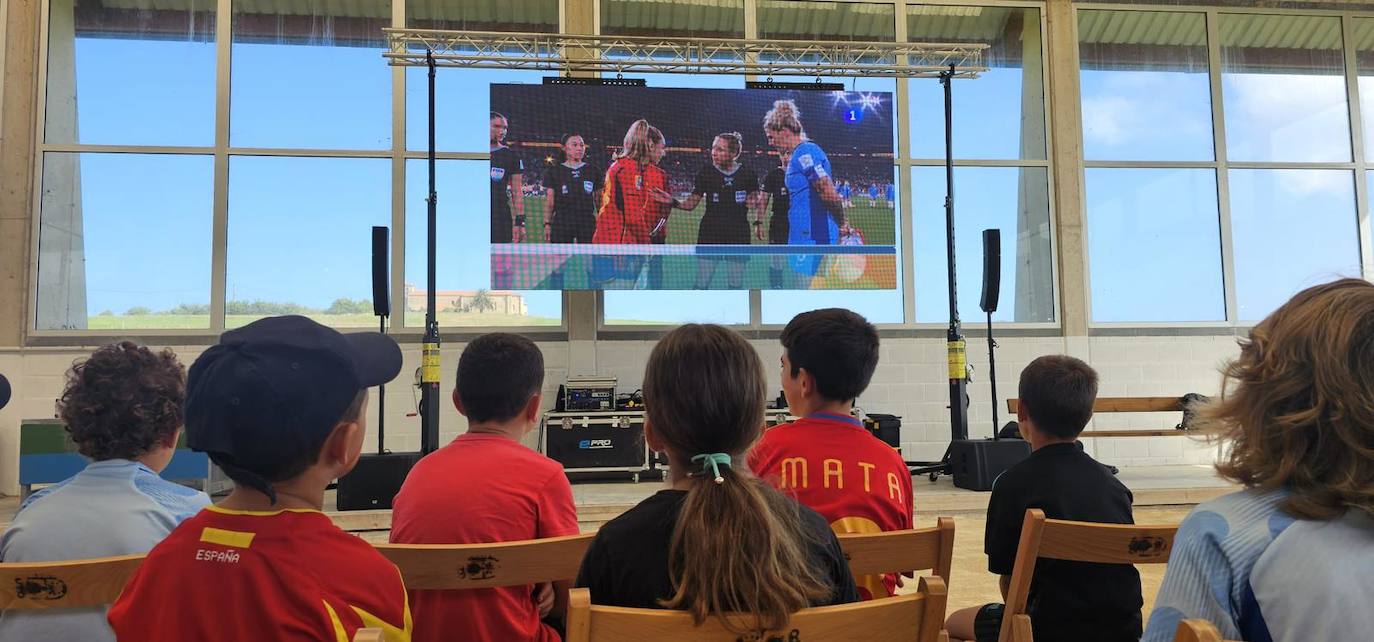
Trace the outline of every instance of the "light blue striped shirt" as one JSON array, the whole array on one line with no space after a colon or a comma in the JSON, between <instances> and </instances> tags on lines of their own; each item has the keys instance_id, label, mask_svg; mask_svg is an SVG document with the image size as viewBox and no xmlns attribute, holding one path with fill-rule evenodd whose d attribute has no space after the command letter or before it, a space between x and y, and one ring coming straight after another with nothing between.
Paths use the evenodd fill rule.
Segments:
<instances>
[{"instance_id":1,"label":"light blue striped shirt","mask_svg":"<svg viewBox=\"0 0 1374 642\"><path fill-rule=\"evenodd\" d=\"M1161 588L1141 642L1171 642L1180 619L1205 619L1216 625L1224 638L1250 642L1347 641L1374 639L1374 518L1357 510L1331 521L1298 520L1282 512L1277 506L1288 493L1245 490L1202 503L1180 525Z\"/></svg>"},{"instance_id":2,"label":"light blue striped shirt","mask_svg":"<svg viewBox=\"0 0 1374 642\"><path fill-rule=\"evenodd\" d=\"M0 562L37 562L146 553L182 521L210 504L207 494L164 480L144 464L128 460L115 459L90 463L83 471L64 481L34 493L24 501L9 528L0 537ZM7 611L0 614L0 641L48 640L115 641L105 619L106 607L40 612Z\"/></svg>"}]
</instances>

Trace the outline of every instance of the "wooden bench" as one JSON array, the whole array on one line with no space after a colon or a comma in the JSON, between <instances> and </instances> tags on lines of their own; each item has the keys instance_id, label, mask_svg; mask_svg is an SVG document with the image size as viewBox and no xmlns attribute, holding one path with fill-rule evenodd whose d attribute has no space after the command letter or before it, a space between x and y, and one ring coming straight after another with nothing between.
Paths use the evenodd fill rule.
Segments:
<instances>
[{"instance_id":1,"label":"wooden bench","mask_svg":"<svg viewBox=\"0 0 1374 642\"><path fill-rule=\"evenodd\" d=\"M1094 404L1094 414L1126 412L1182 412L1183 408L1179 397L1110 397L1097 399ZM1196 430L1164 429L1142 430L1126 429L1124 430L1086 430L1080 434L1080 438L1121 437L1147 437L1192 436L1203 434ZM1014 415L1018 411L1019 399L1010 398L1006 400L1007 411Z\"/></svg>"}]
</instances>

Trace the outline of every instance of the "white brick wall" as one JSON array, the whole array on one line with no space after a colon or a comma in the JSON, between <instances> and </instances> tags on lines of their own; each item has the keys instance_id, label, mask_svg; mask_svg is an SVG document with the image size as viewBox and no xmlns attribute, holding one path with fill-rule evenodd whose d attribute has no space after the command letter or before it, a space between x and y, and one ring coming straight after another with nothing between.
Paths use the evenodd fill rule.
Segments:
<instances>
[{"instance_id":1,"label":"white brick wall","mask_svg":"<svg viewBox=\"0 0 1374 642\"><path fill-rule=\"evenodd\" d=\"M1238 351L1233 337L1094 337L1087 339L1046 338L998 338L997 385L1000 400L1015 396L1019 372L1033 357L1069 351L1091 363L1100 372L1102 396L1171 396L1192 392L1215 394L1220 386L1219 365ZM938 459L948 443L948 393L944 338L884 339L878 372L860 404L865 410L903 416L902 441L909 459ZM14 399L0 414L0 493L17 493L18 427L21 419L53 417L53 402L62 390L64 370L91 350L34 348L0 351L0 371L12 380ZM652 341L600 341L593 343L541 342L546 364L545 407L552 408L554 392L570 371L617 376L621 392L639 388ZM1129 466L1211 462L1216 448L1177 437L1086 440L1087 449L1104 462ZM420 360L419 345L403 345L404 361L401 376L387 388L386 448L397 451L413 451L419 448L419 418L405 416L414 410L418 392L411 384ZM976 372L970 388L970 436L977 438L990 436L992 429L985 339L969 338L968 357ZM463 343L444 344L442 358L441 443L466 430L466 423L447 399ZM1179 421L1176 413L1103 415L1094 421L1097 428L1169 428ZM768 373L770 396L779 390L781 348L776 340L753 340ZM369 405L367 449L375 448L376 395ZM174 347L183 362L189 366L202 347ZM998 403L999 422L1009 421L1003 400ZM572 354L586 355L571 364Z\"/></svg>"}]
</instances>

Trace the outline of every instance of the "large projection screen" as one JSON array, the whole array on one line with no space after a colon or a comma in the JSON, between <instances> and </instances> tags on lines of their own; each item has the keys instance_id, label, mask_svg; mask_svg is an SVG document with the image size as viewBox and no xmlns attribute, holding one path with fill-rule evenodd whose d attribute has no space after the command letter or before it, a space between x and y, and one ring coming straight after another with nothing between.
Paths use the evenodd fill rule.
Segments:
<instances>
[{"instance_id":1,"label":"large projection screen","mask_svg":"<svg viewBox=\"0 0 1374 642\"><path fill-rule=\"evenodd\" d=\"M504 289L774 289L895 289L897 224L893 164L893 99L888 93L776 89L691 89L585 85L491 85L491 270L493 287Z\"/></svg>"}]
</instances>

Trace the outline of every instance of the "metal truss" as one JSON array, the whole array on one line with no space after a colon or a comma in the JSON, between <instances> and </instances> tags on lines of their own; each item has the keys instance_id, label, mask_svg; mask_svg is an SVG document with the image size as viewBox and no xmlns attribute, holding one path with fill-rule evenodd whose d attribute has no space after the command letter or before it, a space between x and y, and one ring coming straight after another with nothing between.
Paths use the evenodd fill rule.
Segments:
<instances>
[{"instance_id":1,"label":"metal truss","mask_svg":"<svg viewBox=\"0 0 1374 642\"><path fill-rule=\"evenodd\" d=\"M762 77L783 76L829 77L937 77L954 66L955 77L975 77L986 69L982 58L988 44L950 43L882 43L837 41L823 42L732 39L670 38L455 31L385 28L390 48L384 55L391 66L427 66L426 53L432 51L436 67L527 69L557 72L750 74Z\"/></svg>"}]
</instances>

